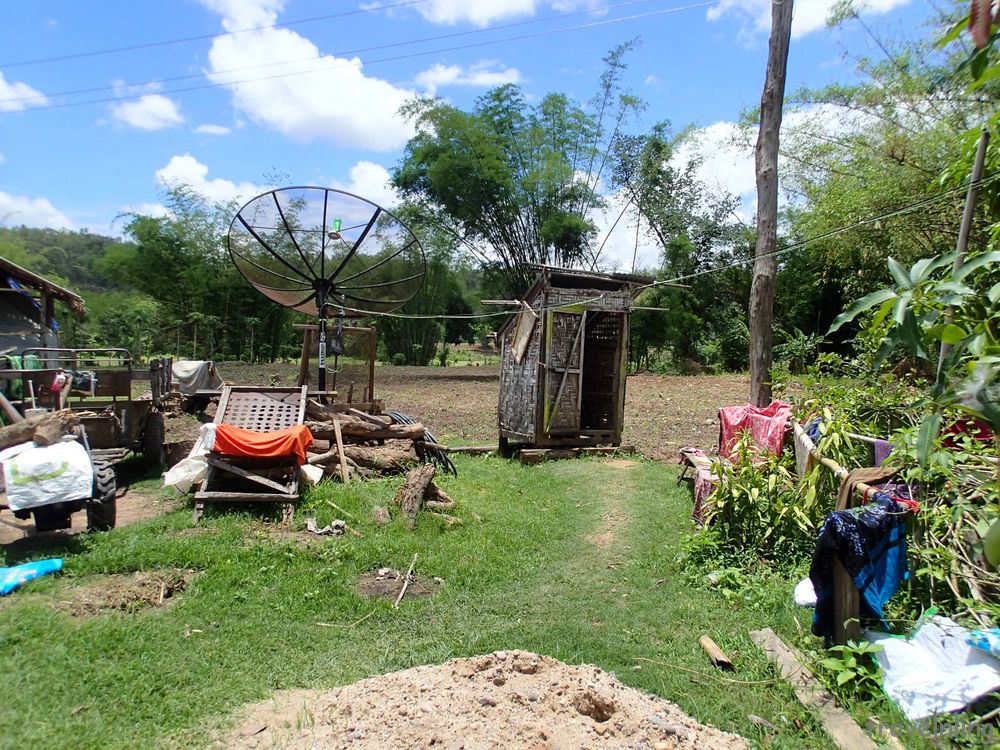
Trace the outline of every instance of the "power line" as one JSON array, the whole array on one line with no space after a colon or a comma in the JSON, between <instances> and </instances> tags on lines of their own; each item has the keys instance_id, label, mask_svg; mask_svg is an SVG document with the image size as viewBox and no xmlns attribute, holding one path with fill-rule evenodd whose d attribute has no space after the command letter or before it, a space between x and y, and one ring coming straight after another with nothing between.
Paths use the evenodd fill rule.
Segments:
<instances>
[{"instance_id":1,"label":"power line","mask_svg":"<svg viewBox=\"0 0 1000 750\"><path fill-rule=\"evenodd\" d=\"M767 256L779 256L813 243L834 237L852 230L911 212L929 204L968 190L970 185L964 184L931 195L925 198L895 209L798 241L767 254ZM376 313L340 305L345 311L360 313L369 317L385 317L409 319L444 320L483 319L509 316L517 312L511 310L477 314L429 315L410 315L399 313ZM637 293L650 288L675 284L705 275L735 268L754 262L757 257L751 257L720 266L716 266L699 271L653 282L635 287L632 291ZM1000 180L1000 170L984 177L976 183L981 186ZM531 309L537 314L566 307L564 303ZM599 301L606 298L606 293L573 303L584 304Z\"/></svg>"},{"instance_id":2,"label":"power line","mask_svg":"<svg viewBox=\"0 0 1000 750\"><path fill-rule=\"evenodd\" d=\"M265 30L283 28L360 14L364 14L416 5L428 2L428 0L405 0L391 4L359 8L354 10L335 13L230 31L184 37L110 48L39 58L0 63L0 69L43 64L128 52L192 42Z\"/></svg>"},{"instance_id":3,"label":"power line","mask_svg":"<svg viewBox=\"0 0 1000 750\"><path fill-rule=\"evenodd\" d=\"M415 39L332 52L322 56L337 57L346 57L358 54L486 33L501 30L520 27L573 17L592 14L594 10L582 10L477 29L454 32ZM70 90L45 94L36 94L0 100L0 104L11 104L107 91L119 91L127 88L159 85L209 77L205 72L121 84ZM211 71L210 75L214 76L316 61L316 56L307 57ZM603 9L610 11L639 4L645 4L659 0L627 0ZM705 7L715 4L719 0L713 0L696 7ZM276 26L258 27L264 29ZM301 71L307 73L316 71Z\"/></svg>"},{"instance_id":4,"label":"power line","mask_svg":"<svg viewBox=\"0 0 1000 750\"><path fill-rule=\"evenodd\" d=\"M229 81L208 83L155 92L162 95L172 94L230 86L318 73L333 69L358 65L363 66L474 48L500 44L507 42L551 36L557 34L602 27L615 24L716 5L718 0L708 1L611 19L607 19L555 29L485 41L358 62L348 61L344 64L330 65L286 73ZM147 94L138 93L130 95L110 97L81 101L47 105L25 109L23 113L60 109L106 103L116 103L140 99ZM4 103L19 101L14 98L0 101ZM639 3L645 0L634 0Z\"/></svg>"}]
</instances>

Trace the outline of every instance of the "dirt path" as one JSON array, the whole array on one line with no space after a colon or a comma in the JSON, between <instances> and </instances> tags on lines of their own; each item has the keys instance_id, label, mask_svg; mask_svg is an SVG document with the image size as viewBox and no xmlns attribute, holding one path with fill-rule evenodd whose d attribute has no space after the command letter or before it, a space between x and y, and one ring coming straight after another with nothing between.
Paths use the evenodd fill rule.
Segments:
<instances>
[{"instance_id":1,"label":"dirt path","mask_svg":"<svg viewBox=\"0 0 1000 750\"><path fill-rule=\"evenodd\" d=\"M630 474L640 463L636 461L626 460L609 460L599 462L613 472L604 486L605 492L599 500L605 504L598 529L584 537L587 542L602 550L610 547L615 540L617 529L630 518L627 498L630 488L635 486Z\"/></svg>"},{"instance_id":2,"label":"dirt path","mask_svg":"<svg viewBox=\"0 0 1000 750\"><path fill-rule=\"evenodd\" d=\"M3 509L0 513L0 545L6 553L9 562L12 557L17 558L34 549L56 547L67 538L86 531L86 512L82 510L72 515L72 525L70 530L40 533L36 533L33 519L22 520L15 518L11 511ZM173 502L163 499L158 490L138 489L130 489L117 502L117 516L116 527L124 526L158 516L174 508Z\"/></svg>"}]
</instances>

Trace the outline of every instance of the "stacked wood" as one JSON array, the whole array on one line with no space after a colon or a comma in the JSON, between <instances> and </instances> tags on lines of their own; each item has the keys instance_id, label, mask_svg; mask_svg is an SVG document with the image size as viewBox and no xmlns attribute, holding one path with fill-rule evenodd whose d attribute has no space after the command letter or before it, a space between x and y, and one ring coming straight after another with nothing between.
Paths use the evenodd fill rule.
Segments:
<instances>
[{"instance_id":1,"label":"stacked wood","mask_svg":"<svg viewBox=\"0 0 1000 750\"><path fill-rule=\"evenodd\" d=\"M415 529L419 511L424 508L430 515L440 518L449 526L462 524L461 519L443 512L455 508L455 502L442 490L433 483L436 470L433 464L426 464L409 471L403 484L397 492L393 500L393 504L399 505L408 529Z\"/></svg>"},{"instance_id":2,"label":"stacked wood","mask_svg":"<svg viewBox=\"0 0 1000 750\"><path fill-rule=\"evenodd\" d=\"M35 416L23 421L0 428L0 449L26 442L33 441L39 446L47 446L58 441L63 435L71 433L80 423L80 417L67 409Z\"/></svg>"},{"instance_id":3,"label":"stacked wood","mask_svg":"<svg viewBox=\"0 0 1000 750\"><path fill-rule=\"evenodd\" d=\"M343 447L344 460L350 478L368 478L391 474L402 474L417 463L416 453L398 443L381 446L375 445L361 445L346 443ZM324 453L311 455L308 460L309 464L322 466L325 472L333 476L341 476L340 453L336 445Z\"/></svg>"},{"instance_id":4,"label":"stacked wood","mask_svg":"<svg viewBox=\"0 0 1000 750\"><path fill-rule=\"evenodd\" d=\"M364 442L391 439L423 441L425 436L425 431L423 425L419 423L410 425L402 424L382 425L380 426L351 415L341 415L335 420L340 423L342 434L345 440L359 442ZM320 422L309 420L306 425L315 439L331 440L335 438L335 430L333 422Z\"/></svg>"}]
</instances>

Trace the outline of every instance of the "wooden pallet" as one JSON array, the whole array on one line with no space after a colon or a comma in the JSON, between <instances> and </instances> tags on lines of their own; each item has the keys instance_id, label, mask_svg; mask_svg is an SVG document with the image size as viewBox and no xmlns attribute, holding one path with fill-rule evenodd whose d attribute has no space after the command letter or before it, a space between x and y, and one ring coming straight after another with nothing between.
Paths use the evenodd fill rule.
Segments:
<instances>
[{"instance_id":1,"label":"wooden pallet","mask_svg":"<svg viewBox=\"0 0 1000 750\"><path fill-rule=\"evenodd\" d=\"M195 495L194 522L198 523L203 515L205 504L210 502L233 503L281 503L283 507L282 520L285 524L291 521L299 491L299 468L293 457L263 458L229 456L210 452L205 478ZM226 424L259 432L271 432L304 423L308 386L288 388L270 387L223 386L215 419L215 424Z\"/></svg>"}]
</instances>

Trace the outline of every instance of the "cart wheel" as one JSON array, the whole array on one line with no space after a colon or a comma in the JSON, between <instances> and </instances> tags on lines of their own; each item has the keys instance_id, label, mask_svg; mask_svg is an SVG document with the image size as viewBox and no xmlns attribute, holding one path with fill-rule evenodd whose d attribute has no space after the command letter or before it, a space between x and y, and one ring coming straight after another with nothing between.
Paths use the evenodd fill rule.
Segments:
<instances>
[{"instance_id":1,"label":"cart wheel","mask_svg":"<svg viewBox=\"0 0 1000 750\"><path fill-rule=\"evenodd\" d=\"M153 412L148 415L143 436L142 450L145 461L151 466L162 467L166 461L164 442L165 436L164 417L162 412Z\"/></svg>"},{"instance_id":2,"label":"cart wheel","mask_svg":"<svg viewBox=\"0 0 1000 750\"><path fill-rule=\"evenodd\" d=\"M66 501L38 507L32 510L36 531L44 532L67 529L71 528L71 504Z\"/></svg>"},{"instance_id":3,"label":"cart wheel","mask_svg":"<svg viewBox=\"0 0 1000 750\"><path fill-rule=\"evenodd\" d=\"M115 527L116 521L116 493L117 489L115 472L110 462L96 459L93 463L94 475L93 496L87 504L87 531L106 531Z\"/></svg>"}]
</instances>

